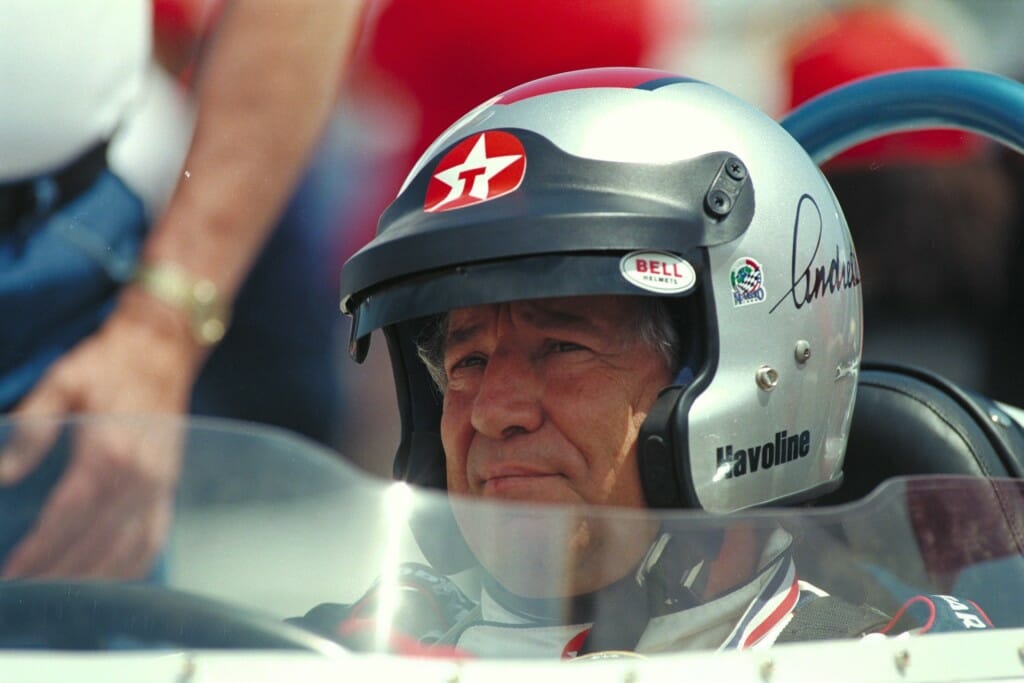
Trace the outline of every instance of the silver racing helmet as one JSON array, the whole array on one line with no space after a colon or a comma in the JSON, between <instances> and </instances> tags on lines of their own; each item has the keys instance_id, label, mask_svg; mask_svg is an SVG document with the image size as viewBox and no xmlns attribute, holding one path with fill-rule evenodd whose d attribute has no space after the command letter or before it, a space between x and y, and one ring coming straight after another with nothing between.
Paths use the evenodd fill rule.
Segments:
<instances>
[{"instance_id":1,"label":"silver racing helmet","mask_svg":"<svg viewBox=\"0 0 1024 683\"><path fill-rule=\"evenodd\" d=\"M352 317L350 352L357 362L365 357L372 331L382 330L390 351L402 423L402 436L394 467L396 478L444 489L445 462L438 435L442 398L417 355L416 342L438 314L462 307L516 300L579 295L626 294L664 298L683 343L682 373L662 390L641 431L637 459L648 504L653 507L689 507L724 513L759 505L789 503L815 497L839 486L861 355L861 296L859 271L848 228L828 183L801 146L767 115L714 85L650 69L604 68L565 73L530 82L499 95L462 117L427 149L380 220L377 236L345 264L341 278L342 310Z\"/></svg>"}]
</instances>

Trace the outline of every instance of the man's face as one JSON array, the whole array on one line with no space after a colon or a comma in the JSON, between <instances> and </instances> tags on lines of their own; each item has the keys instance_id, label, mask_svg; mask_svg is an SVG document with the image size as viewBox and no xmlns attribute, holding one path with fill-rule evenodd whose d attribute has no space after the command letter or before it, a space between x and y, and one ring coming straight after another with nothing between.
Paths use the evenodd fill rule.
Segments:
<instances>
[{"instance_id":1,"label":"man's face","mask_svg":"<svg viewBox=\"0 0 1024 683\"><path fill-rule=\"evenodd\" d=\"M671 379L665 358L638 337L638 302L628 297L596 296L538 300L471 307L451 312L444 352L444 366L448 381L440 430L446 457L448 491L480 497L520 501L645 507L636 459L636 440L642 423L659 392Z\"/></svg>"}]
</instances>

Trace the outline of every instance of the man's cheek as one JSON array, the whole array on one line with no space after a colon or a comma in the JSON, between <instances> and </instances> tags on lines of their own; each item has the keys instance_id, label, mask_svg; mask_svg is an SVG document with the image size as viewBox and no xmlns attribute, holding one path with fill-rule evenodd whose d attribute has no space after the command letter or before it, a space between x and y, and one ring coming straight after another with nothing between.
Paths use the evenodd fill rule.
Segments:
<instances>
[{"instance_id":1,"label":"man's cheek","mask_svg":"<svg viewBox=\"0 0 1024 683\"><path fill-rule=\"evenodd\" d=\"M447 463L447 481L446 483L448 492L453 493L466 493L459 477L454 476L454 471L451 463Z\"/></svg>"},{"instance_id":2,"label":"man's cheek","mask_svg":"<svg viewBox=\"0 0 1024 683\"><path fill-rule=\"evenodd\" d=\"M447 429L442 421L441 435L442 445L445 455L446 481L448 491L455 493L470 493L467 478L466 445L460 441L458 430Z\"/></svg>"}]
</instances>

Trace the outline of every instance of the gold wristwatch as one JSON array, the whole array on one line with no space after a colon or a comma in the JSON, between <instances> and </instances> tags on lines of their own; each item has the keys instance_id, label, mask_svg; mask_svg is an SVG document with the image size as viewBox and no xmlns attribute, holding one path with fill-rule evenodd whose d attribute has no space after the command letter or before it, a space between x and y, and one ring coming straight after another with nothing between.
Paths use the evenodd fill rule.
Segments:
<instances>
[{"instance_id":1,"label":"gold wristwatch","mask_svg":"<svg viewBox=\"0 0 1024 683\"><path fill-rule=\"evenodd\" d=\"M201 346L208 347L220 341L226 333L230 317L230 308L221 298L215 284L208 279L196 277L180 266L169 262L139 263L132 282L151 295L188 315L192 336Z\"/></svg>"}]
</instances>

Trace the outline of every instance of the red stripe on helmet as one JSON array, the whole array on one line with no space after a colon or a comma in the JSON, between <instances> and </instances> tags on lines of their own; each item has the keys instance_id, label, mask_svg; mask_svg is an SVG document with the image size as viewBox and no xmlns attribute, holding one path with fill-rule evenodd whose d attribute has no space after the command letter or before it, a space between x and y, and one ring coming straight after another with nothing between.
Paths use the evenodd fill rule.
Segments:
<instances>
[{"instance_id":1,"label":"red stripe on helmet","mask_svg":"<svg viewBox=\"0 0 1024 683\"><path fill-rule=\"evenodd\" d=\"M624 88L636 88L650 82L670 80L675 82L687 80L673 73L654 69L623 67L609 67L572 71L538 79L510 89L498 97L495 104L509 104L546 94L579 89L609 87Z\"/></svg>"}]
</instances>

